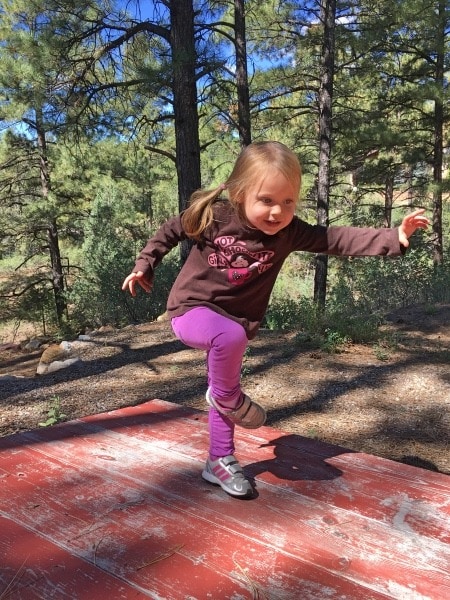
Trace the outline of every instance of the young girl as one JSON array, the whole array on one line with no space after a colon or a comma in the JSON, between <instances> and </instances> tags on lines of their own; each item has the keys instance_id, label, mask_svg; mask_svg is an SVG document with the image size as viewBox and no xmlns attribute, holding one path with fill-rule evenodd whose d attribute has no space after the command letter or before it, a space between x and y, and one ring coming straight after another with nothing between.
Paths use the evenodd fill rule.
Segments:
<instances>
[{"instance_id":1,"label":"young girl","mask_svg":"<svg viewBox=\"0 0 450 600\"><path fill-rule=\"evenodd\" d=\"M409 244L408 239L417 228L426 228L429 223L422 210L417 210L404 218L398 229L311 226L294 215L301 184L301 167L295 154L279 142L262 142L249 145L241 152L226 183L211 191L198 191L193 194L190 205L182 214L167 221L148 242L138 257L133 272L125 279L122 288L135 296L137 283L147 292L151 290L155 268L166 254L181 241L190 238L195 243L170 292L167 308L175 335L188 346L206 351L208 384L206 400L210 407L209 414L210 450L202 477L209 482L219 485L231 496L246 497L253 495L253 488L234 455L234 427L257 428L265 423L266 411L242 391L240 384L241 365L248 340L255 336L266 310L274 283L285 259L293 250L344 256L400 256ZM229 199L222 198L226 190Z\"/></svg>"}]
</instances>

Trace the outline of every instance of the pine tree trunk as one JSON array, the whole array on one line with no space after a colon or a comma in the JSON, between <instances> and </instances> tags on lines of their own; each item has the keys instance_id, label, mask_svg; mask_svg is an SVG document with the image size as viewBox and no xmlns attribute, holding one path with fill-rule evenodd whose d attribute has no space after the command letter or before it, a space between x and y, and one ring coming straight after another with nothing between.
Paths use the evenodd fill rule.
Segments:
<instances>
[{"instance_id":1,"label":"pine tree trunk","mask_svg":"<svg viewBox=\"0 0 450 600\"><path fill-rule=\"evenodd\" d=\"M236 63L236 79L238 102L238 127L241 146L248 146L251 142L251 128L250 109L248 79L246 41L245 18L245 11L244 0L235 0L235 41Z\"/></svg>"},{"instance_id":2,"label":"pine tree trunk","mask_svg":"<svg viewBox=\"0 0 450 600\"><path fill-rule=\"evenodd\" d=\"M63 325L67 310L67 305L65 297L64 275L63 272L59 242L57 223L54 217L47 225L47 241L51 267L51 280L55 304L56 319L59 327ZM37 142L39 151L40 163L41 192L44 199L48 199L51 189L51 183L48 162L45 132L42 126L42 118L38 111L36 111Z\"/></svg>"},{"instance_id":3,"label":"pine tree trunk","mask_svg":"<svg viewBox=\"0 0 450 600\"><path fill-rule=\"evenodd\" d=\"M47 226L47 240L51 263L52 282L58 326L61 327L64 323L67 311L67 305L64 293L65 292L64 279L61 258L57 225L55 219Z\"/></svg>"},{"instance_id":4,"label":"pine tree trunk","mask_svg":"<svg viewBox=\"0 0 450 600\"><path fill-rule=\"evenodd\" d=\"M438 17L437 46L437 51L435 73L435 87L436 91L434 113L433 184L433 200L432 233L433 261L435 265L439 265L443 263L443 243L442 220L442 185L443 151L444 113L443 97L444 89L444 67L446 16L446 0L439 0Z\"/></svg>"},{"instance_id":5,"label":"pine tree trunk","mask_svg":"<svg viewBox=\"0 0 450 600\"><path fill-rule=\"evenodd\" d=\"M199 123L197 104L196 71L196 52L194 40L194 13L192 0L171 0L170 5L171 31L170 36L173 70L173 80L172 84L175 124L176 156L176 165L178 182L179 210L183 210L187 207L190 196L193 192L201 187L200 156ZM191 247L189 243L182 243L181 248L181 257L182 261L186 260Z\"/></svg>"},{"instance_id":6,"label":"pine tree trunk","mask_svg":"<svg viewBox=\"0 0 450 600\"><path fill-rule=\"evenodd\" d=\"M319 163L317 187L317 224L328 226L330 178L332 139L332 104L334 69L335 26L336 0L321 0L321 19L324 30L322 56L322 67L321 84L319 92ZM324 255L317 255L314 282L314 300L320 307L324 307L326 299L328 264L328 257Z\"/></svg>"},{"instance_id":7,"label":"pine tree trunk","mask_svg":"<svg viewBox=\"0 0 450 600\"><path fill-rule=\"evenodd\" d=\"M384 227L389 228L391 227L392 217L393 198L394 192L394 179L392 174L388 173L386 177L385 186L384 224L383 222Z\"/></svg>"}]
</instances>

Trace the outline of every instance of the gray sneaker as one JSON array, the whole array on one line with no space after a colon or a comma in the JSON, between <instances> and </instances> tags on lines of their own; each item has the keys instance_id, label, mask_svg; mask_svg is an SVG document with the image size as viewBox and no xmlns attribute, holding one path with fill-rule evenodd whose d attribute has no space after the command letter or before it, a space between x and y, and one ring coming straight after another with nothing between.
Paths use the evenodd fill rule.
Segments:
<instances>
[{"instance_id":1,"label":"gray sneaker","mask_svg":"<svg viewBox=\"0 0 450 600\"><path fill-rule=\"evenodd\" d=\"M217 411L226 416L237 425L249 429L255 429L260 427L266 422L266 412L262 406L253 401L245 394L242 395L242 402L240 406L233 410L226 409L219 405L217 401L213 397L209 387L206 393L206 399L209 405L216 409Z\"/></svg>"},{"instance_id":2,"label":"gray sneaker","mask_svg":"<svg viewBox=\"0 0 450 600\"><path fill-rule=\"evenodd\" d=\"M253 494L253 487L246 478L240 465L232 454L214 461L208 458L205 468L202 473L202 478L211 483L221 486L223 490L232 496L241 497L251 497Z\"/></svg>"}]
</instances>

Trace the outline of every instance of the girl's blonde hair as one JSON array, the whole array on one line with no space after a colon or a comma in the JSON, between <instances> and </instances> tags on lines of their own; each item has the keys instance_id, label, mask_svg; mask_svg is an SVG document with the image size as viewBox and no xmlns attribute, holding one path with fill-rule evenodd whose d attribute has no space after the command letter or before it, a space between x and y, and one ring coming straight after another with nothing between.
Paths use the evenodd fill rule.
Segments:
<instances>
[{"instance_id":1,"label":"girl's blonde hair","mask_svg":"<svg viewBox=\"0 0 450 600\"><path fill-rule=\"evenodd\" d=\"M273 141L252 143L243 149L237 159L233 169L226 182L214 190L198 190L191 195L189 206L183 214L182 219L183 228L188 237L200 241L203 233L214 221L214 203L226 188L229 201L236 211L240 219L245 223L244 202L247 190L263 179L267 174L269 169L275 169L282 173L295 190L300 190L301 182L301 167L298 158L288 147L281 143Z\"/></svg>"}]
</instances>

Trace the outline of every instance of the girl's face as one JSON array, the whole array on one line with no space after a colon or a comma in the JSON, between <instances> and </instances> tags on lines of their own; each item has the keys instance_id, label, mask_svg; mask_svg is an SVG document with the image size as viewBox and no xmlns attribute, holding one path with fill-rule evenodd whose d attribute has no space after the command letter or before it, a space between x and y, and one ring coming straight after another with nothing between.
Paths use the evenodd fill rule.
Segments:
<instances>
[{"instance_id":1,"label":"girl's face","mask_svg":"<svg viewBox=\"0 0 450 600\"><path fill-rule=\"evenodd\" d=\"M267 175L256 185L249 188L243 200L244 210L246 218L250 225L268 235L274 235L289 225L294 216L297 198L299 193L279 170L274 169L268 171Z\"/></svg>"}]
</instances>

